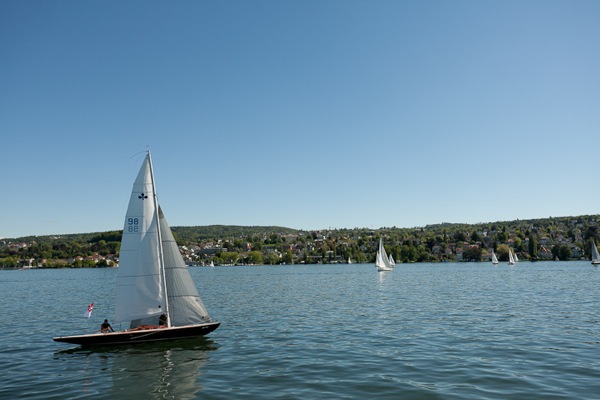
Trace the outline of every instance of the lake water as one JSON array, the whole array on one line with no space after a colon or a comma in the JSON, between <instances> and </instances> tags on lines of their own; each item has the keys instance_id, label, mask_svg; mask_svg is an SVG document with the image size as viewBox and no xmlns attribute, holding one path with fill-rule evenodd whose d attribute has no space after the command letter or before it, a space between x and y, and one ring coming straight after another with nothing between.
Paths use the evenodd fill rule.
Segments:
<instances>
[{"instance_id":1,"label":"lake water","mask_svg":"<svg viewBox=\"0 0 600 400\"><path fill-rule=\"evenodd\" d=\"M190 269L212 318L223 322L221 327L204 339L93 350L53 342L51 337L95 331L104 318L112 319L116 269L0 271L0 308L4 326L0 341L0 398L5 399L333 399L600 399L600 270L585 262L521 262L514 267L485 263L433 264L398 264L393 272L379 273L368 264L194 268ZM96 303L91 320L83 317L88 303Z\"/></svg>"}]
</instances>

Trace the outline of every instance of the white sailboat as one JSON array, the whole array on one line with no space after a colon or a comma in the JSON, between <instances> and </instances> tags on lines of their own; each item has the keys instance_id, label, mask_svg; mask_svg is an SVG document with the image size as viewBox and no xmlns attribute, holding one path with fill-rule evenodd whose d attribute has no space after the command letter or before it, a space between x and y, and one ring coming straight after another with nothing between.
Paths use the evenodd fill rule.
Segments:
<instances>
[{"instance_id":1,"label":"white sailboat","mask_svg":"<svg viewBox=\"0 0 600 400\"><path fill-rule=\"evenodd\" d=\"M376 256L376 260L375 265L378 271L391 271L393 268L388 257L382 242L382 239L380 238L379 248Z\"/></svg>"},{"instance_id":2,"label":"white sailboat","mask_svg":"<svg viewBox=\"0 0 600 400\"><path fill-rule=\"evenodd\" d=\"M509 259L508 263L509 265L513 265L515 264L517 260L515 259L516 255L514 255L513 251L509 247Z\"/></svg>"},{"instance_id":3,"label":"white sailboat","mask_svg":"<svg viewBox=\"0 0 600 400\"><path fill-rule=\"evenodd\" d=\"M594 265L599 265L600 263L600 255L594 241L592 241L592 250L591 248L592 254L592 258L591 263Z\"/></svg>"},{"instance_id":4,"label":"white sailboat","mask_svg":"<svg viewBox=\"0 0 600 400\"><path fill-rule=\"evenodd\" d=\"M158 341L202 336L214 331L221 322L212 322L186 266L157 199L151 157L148 151L134 183L126 215L120 253L120 258L116 292L115 323L128 323L130 328L123 331L56 337L52 340L88 346L93 345L111 345Z\"/></svg>"},{"instance_id":5,"label":"white sailboat","mask_svg":"<svg viewBox=\"0 0 600 400\"><path fill-rule=\"evenodd\" d=\"M349 255L347 262L348 264L352 264L352 262L350 257Z\"/></svg>"},{"instance_id":6,"label":"white sailboat","mask_svg":"<svg viewBox=\"0 0 600 400\"><path fill-rule=\"evenodd\" d=\"M492 257L491 255L492 264L497 265L499 262L497 256L494 254L496 253L492 251Z\"/></svg>"}]
</instances>

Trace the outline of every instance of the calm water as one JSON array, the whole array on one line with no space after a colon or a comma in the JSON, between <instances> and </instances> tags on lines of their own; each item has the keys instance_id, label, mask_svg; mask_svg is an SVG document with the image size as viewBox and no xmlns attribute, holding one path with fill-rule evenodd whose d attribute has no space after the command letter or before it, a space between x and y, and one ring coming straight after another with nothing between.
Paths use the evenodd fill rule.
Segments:
<instances>
[{"instance_id":1,"label":"calm water","mask_svg":"<svg viewBox=\"0 0 600 400\"><path fill-rule=\"evenodd\" d=\"M51 341L52 336L96 331L104 318L112 318L116 269L0 271L0 308L5 328L0 338L0 398L55 399L93 398L220 399L368 399L600 399L600 270L585 262L520 263L515 267L485 263L397 265L393 272L378 274L372 265L223 267L190 269L212 317L223 324L206 339L98 350L88 350ZM94 316L89 320L82 317L87 305L95 302Z\"/></svg>"}]
</instances>

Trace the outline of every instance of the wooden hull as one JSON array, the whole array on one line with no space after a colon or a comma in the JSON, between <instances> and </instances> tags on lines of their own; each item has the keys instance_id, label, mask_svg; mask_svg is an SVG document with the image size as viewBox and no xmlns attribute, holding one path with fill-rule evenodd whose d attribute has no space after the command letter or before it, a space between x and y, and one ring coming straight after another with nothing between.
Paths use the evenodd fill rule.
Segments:
<instances>
[{"instance_id":1,"label":"wooden hull","mask_svg":"<svg viewBox=\"0 0 600 400\"><path fill-rule=\"evenodd\" d=\"M219 327L220 322L213 322L209 323L189 325L176 327L164 328L157 328L121 331L70 336L54 337L53 340L57 342L62 342L75 344L84 346L126 345L131 344L171 340L197 337L206 335Z\"/></svg>"}]
</instances>

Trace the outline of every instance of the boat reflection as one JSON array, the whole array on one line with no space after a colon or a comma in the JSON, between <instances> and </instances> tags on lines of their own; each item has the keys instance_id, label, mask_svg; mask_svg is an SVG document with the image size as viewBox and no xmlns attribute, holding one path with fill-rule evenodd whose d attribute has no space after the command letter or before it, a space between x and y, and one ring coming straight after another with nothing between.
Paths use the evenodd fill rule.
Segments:
<instances>
[{"instance_id":1,"label":"boat reflection","mask_svg":"<svg viewBox=\"0 0 600 400\"><path fill-rule=\"evenodd\" d=\"M378 274L380 287L381 290L381 285L384 284L384 283L386 279L388 274L392 272L390 271L378 271Z\"/></svg>"},{"instance_id":2,"label":"boat reflection","mask_svg":"<svg viewBox=\"0 0 600 400\"><path fill-rule=\"evenodd\" d=\"M80 348L61 351L57 356L68 354L70 357L83 355L88 360L83 364L93 369L100 367L103 371L112 370L111 382L97 382L96 390L108 398L157 399L192 399L198 397L203 388L201 380L202 368L207 362L210 352L219 348L213 341L206 338L197 338L174 341L142 344L131 346ZM93 375L93 371L88 371L83 374L87 376Z\"/></svg>"}]
</instances>

